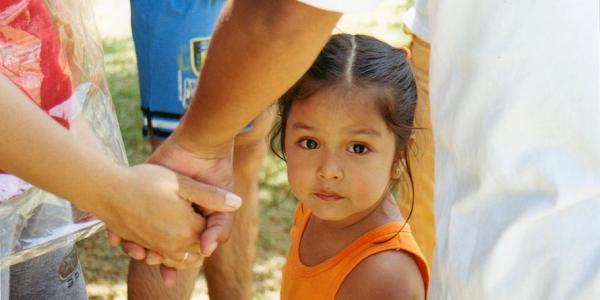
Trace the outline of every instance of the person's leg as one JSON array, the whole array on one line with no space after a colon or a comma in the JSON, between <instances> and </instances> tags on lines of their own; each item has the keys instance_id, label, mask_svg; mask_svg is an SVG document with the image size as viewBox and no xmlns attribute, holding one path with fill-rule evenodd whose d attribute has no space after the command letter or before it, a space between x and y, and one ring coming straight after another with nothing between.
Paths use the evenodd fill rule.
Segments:
<instances>
[{"instance_id":1,"label":"person's leg","mask_svg":"<svg viewBox=\"0 0 600 300\"><path fill-rule=\"evenodd\" d=\"M60 248L9 267L9 299L71 299L76 300L87 299L87 295L84 278L76 252L74 243L66 243ZM26 224L20 231L18 239L22 241L32 240L38 237L47 235L49 229L57 229L71 224L73 215L72 205L63 200L59 201L55 199L54 201L45 201L35 207L31 212ZM8 228L12 232L14 229Z\"/></svg>"},{"instance_id":2,"label":"person's leg","mask_svg":"<svg viewBox=\"0 0 600 300\"><path fill-rule=\"evenodd\" d=\"M167 300L184 299L190 299L193 291L195 282L200 268L194 268L186 270L181 270L177 272L177 277L175 286L171 288L166 287L163 282L160 274L158 266L149 266L143 261L138 261L130 258L127 282L128 290L128 299L163 299ZM148 133L148 137L153 151L159 147L163 141L157 137L149 126Z\"/></svg>"},{"instance_id":3,"label":"person's leg","mask_svg":"<svg viewBox=\"0 0 600 300\"><path fill-rule=\"evenodd\" d=\"M253 286L252 273L256 250L256 241L258 233L258 216L257 212L258 202L258 174L268 150L267 137L272 126L274 115L271 110L267 110L253 121L253 128L248 132L238 135L235 142L234 159L235 193L242 197L244 202L241 208L237 211L231 237L229 241L219 247L212 256L205 261L205 275L207 280L210 299L227 299L236 300L251 299Z\"/></svg>"},{"instance_id":4,"label":"person's leg","mask_svg":"<svg viewBox=\"0 0 600 300\"><path fill-rule=\"evenodd\" d=\"M24 262L10 267L10 299L31 299L58 300L67 299L80 300L87 299L87 295L82 271L73 245L36 257Z\"/></svg>"},{"instance_id":5,"label":"person's leg","mask_svg":"<svg viewBox=\"0 0 600 300\"><path fill-rule=\"evenodd\" d=\"M14 220L20 218L16 215L5 215L4 213L0 213L0 242L0 256L4 257L13 251L13 247L16 239L15 237L18 226ZM9 299L10 275L10 267L0 267L0 299ZM11 207L6 206L10 211Z\"/></svg>"},{"instance_id":6,"label":"person's leg","mask_svg":"<svg viewBox=\"0 0 600 300\"><path fill-rule=\"evenodd\" d=\"M431 266L433 251L435 244L435 225L433 212L434 190L434 171L435 147L433 137L430 112L429 93L429 59L430 45L413 34L413 40L410 46L412 55L411 62L416 78L418 93L418 99L415 120L415 127L422 128L415 130L415 145L414 152L409 155L410 164L414 183L414 206L412 215L409 221L412 231L428 262ZM401 206L405 217L410 209L411 199L409 193L403 193L401 199Z\"/></svg>"},{"instance_id":7,"label":"person's leg","mask_svg":"<svg viewBox=\"0 0 600 300\"><path fill-rule=\"evenodd\" d=\"M257 216L258 173L267 152L267 137L273 121L273 115L272 111L266 111L254 120L252 129L248 132L242 133L237 136L235 141L234 160L235 191L244 201L242 207L237 211L233 230L229 241L220 246L205 262L205 272L211 299L250 299L252 290L252 267L255 255L255 243L257 236ZM175 287L165 288L157 266L149 266L142 262L131 260L128 275L128 293L129 299L190 299L199 269L179 271ZM160 140L151 137L151 142L154 150L161 144Z\"/></svg>"},{"instance_id":8,"label":"person's leg","mask_svg":"<svg viewBox=\"0 0 600 300\"><path fill-rule=\"evenodd\" d=\"M162 281L158 266L147 266L143 261L138 261L131 259L130 262L128 276L128 299L163 299L167 300L176 299L190 299L199 269L182 270L177 273L176 285L171 288L167 288Z\"/></svg>"}]
</instances>

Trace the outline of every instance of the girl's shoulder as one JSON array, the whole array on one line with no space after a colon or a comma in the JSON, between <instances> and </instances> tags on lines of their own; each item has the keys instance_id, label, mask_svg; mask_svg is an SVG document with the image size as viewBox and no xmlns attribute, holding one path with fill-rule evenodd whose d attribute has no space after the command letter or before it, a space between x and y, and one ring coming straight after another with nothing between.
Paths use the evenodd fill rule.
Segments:
<instances>
[{"instance_id":1,"label":"girl's shoulder","mask_svg":"<svg viewBox=\"0 0 600 300\"><path fill-rule=\"evenodd\" d=\"M425 299L425 286L421 272L414 255L405 251L389 250L376 253L362 260L348 275L344 280L337 293L336 299L403 299Z\"/></svg>"}]
</instances>

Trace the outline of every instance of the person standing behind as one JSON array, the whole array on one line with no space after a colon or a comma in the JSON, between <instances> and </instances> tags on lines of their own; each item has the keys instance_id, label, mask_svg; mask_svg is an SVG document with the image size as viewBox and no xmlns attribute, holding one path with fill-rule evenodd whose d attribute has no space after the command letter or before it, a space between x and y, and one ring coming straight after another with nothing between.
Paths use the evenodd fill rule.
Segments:
<instances>
[{"instance_id":1,"label":"person standing behind","mask_svg":"<svg viewBox=\"0 0 600 300\"><path fill-rule=\"evenodd\" d=\"M198 77L204 63L211 35L224 1L220 0L204 0L200 1L184 0L161 1L131 0L132 29L137 59L144 124L144 135L149 138L153 150L160 146L177 126L181 117L189 105L195 90ZM258 173L267 151L267 136L274 117L268 109L242 130L235 138L234 159L234 191L244 199L242 207L236 212L230 240L225 243L206 260L204 266L210 297L216 299L250 299L252 290L252 267L254 261L257 235ZM178 272L176 287L167 288L162 284L157 266L147 266L144 262L132 259L128 275L128 292L131 299L146 299L163 295L178 298L190 298L200 267Z\"/></svg>"},{"instance_id":2,"label":"person standing behind","mask_svg":"<svg viewBox=\"0 0 600 300\"><path fill-rule=\"evenodd\" d=\"M599 1L523 1L419 0L415 5L419 13L415 22L430 31L431 53L430 83L431 107L436 146L435 210L437 237L429 296L433 299L596 299L600 296L600 272L594 263L600 252L600 241L589 238L600 232L600 225L595 212L600 211L600 142L599 43ZM547 26L555 21L558 26Z\"/></svg>"},{"instance_id":3,"label":"person standing behind","mask_svg":"<svg viewBox=\"0 0 600 300\"><path fill-rule=\"evenodd\" d=\"M409 222L414 235L428 262L431 266L435 244L434 195L435 148L430 108L429 85L429 58L430 54L429 29L427 21L423 19L422 2L418 2L415 7L408 10L404 16L404 22L412 38L409 48L411 53L410 59L417 86L418 99L415 117L415 132L414 147L417 151L411 151L409 158L413 174L415 194L414 202L408 201L405 196L400 202L403 212L407 212L411 209L409 205L413 202L412 214Z\"/></svg>"}]
</instances>

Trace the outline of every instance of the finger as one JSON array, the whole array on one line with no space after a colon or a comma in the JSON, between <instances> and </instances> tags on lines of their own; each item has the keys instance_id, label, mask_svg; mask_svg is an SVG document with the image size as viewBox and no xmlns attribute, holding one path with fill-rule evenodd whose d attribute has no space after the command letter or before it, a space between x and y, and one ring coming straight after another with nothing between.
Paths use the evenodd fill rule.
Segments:
<instances>
[{"instance_id":1,"label":"finger","mask_svg":"<svg viewBox=\"0 0 600 300\"><path fill-rule=\"evenodd\" d=\"M159 254L153 251L149 250L147 250L145 262L149 265L160 265L163 261L163 257Z\"/></svg>"},{"instance_id":2,"label":"finger","mask_svg":"<svg viewBox=\"0 0 600 300\"><path fill-rule=\"evenodd\" d=\"M164 283L166 287L174 287L176 283L177 272L175 269L161 265L160 268L160 273Z\"/></svg>"},{"instance_id":3,"label":"finger","mask_svg":"<svg viewBox=\"0 0 600 300\"><path fill-rule=\"evenodd\" d=\"M133 242L124 240L123 242L122 240L122 247L124 252L128 254L131 258L138 260L144 260L146 257L146 249Z\"/></svg>"},{"instance_id":4,"label":"finger","mask_svg":"<svg viewBox=\"0 0 600 300\"><path fill-rule=\"evenodd\" d=\"M199 253L196 254L188 252L187 258L176 259L172 259L167 257L163 258L161 265L177 270L181 270L193 268L198 268L202 266L203 262L204 256ZM185 254L181 256L184 257Z\"/></svg>"},{"instance_id":5,"label":"finger","mask_svg":"<svg viewBox=\"0 0 600 300\"><path fill-rule=\"evenodd\" d=\"M232 228L234 219L234 213L215 213L207 217L207 226L205 230L202 234L200 238L200 243L203 256L210 256L214 251L218 245L228 240L231 233Z\"/></svg>"},{"instance_id":6,"label":"finger","mask_svg":"<svg viewBox=\"0 0 600 300\"><path fill-rule=\"evenodd\" d=\"M121 238L110 230L111 229L107 229L107 238L109 243L112 247L116 247L120 245L121 241Z\"/></svg>"},{"instance_id":7,"label":"finger","mask_svg":"<svg viewBox=\"0 0 600 300\"><path fill-rule=\"evenodd\" d=\"M181 267L180 263L179 261L175 259L171 259L167 257L165 257L162 262L161 266L163 266L177 270L177 269Z\"/></svg>"},{"instance_id":8,"label":"finger","mask_svg":"<svg viewBox=\"0 0 600 300\"><path fill-rule=\"evenodd\" d=\"M198 269L202 267L204 260L204 256L202 255L198 255L199 259L195 262L191 264L188 268L193 269Z\"/></svg>"},{"instance_id":9,"label":"finger","mask_svg":"<svg viewBox=\"0 0 600 300\"><path fill-rule=\"evenodd\" d=\"M178 175L179 190L177 194L181 197L192 203L196 204L205 210L224 212L229 212L237 210L242 204L242 200L240 197L233 193L215 186L203 183L184 176Z\"/></svg>"},{"instance_id":10,"label":"finger","mask_svg":"<svg viewBox=\"0 0 600 300\"><path fill-rule=\"evenodd\" d=\"M182 267L185 269L196 266L199 264L201 265L201 264L203 260L203 256L199 254L190 253L187 260L184 262L182 262Z\"/></svg>"}]
</instances>

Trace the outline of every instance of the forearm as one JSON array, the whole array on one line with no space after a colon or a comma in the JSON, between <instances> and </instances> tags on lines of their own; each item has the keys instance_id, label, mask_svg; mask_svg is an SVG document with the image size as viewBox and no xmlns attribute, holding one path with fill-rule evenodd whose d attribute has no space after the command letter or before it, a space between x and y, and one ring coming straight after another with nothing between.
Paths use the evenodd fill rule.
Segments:
<instances>
[{"instance_id":1,"label":"forearm","mask_svg":"<svg viewBox=\"0 0 600 300\"><path fill-rule=\"evenodd\" d=\"M78 206L93 213L102 215L100 203L104 198L99 194L109 191L114 188L114 183L120 174L118 166L91 148L77 142L71 134L55 122L40 109L4 76L0 74L0 89L2 93L0 101L0 139L2 143L0 150L0 169L14 174L38 187L68 199Z\"/></svg>"},{"instance_id":2,"label":"forearm","mask_svg":"<svg viewBox=\"0 0 600 300\"><path fill-rule=\"evenodd\" d=\"M210 44L206 61L201 74L193 101L174 136L178 143L189 150L202 149L230 141L241 129L289 88L306 71L328 39L332 30L341 15L308 6L293 0L272 1L268 0L235 0L229 2L224 9Z\"/></svg>"}]
</instances>

